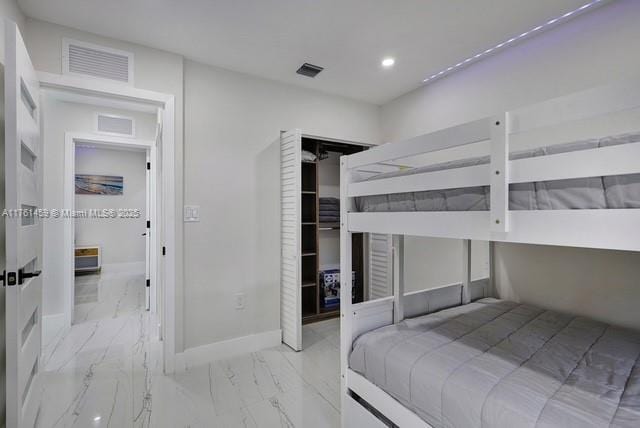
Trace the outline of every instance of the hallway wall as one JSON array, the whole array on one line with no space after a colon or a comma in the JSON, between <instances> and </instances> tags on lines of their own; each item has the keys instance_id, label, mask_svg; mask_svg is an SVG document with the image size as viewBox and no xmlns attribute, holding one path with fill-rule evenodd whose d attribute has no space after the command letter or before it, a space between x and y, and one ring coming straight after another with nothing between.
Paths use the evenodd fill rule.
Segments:
<instances>
[{"instance_id":1,"label":"hallway wall","mask_svg":"<svg viewBox=\"0 0 640 428\"><path fill-rule=\"evenodd\" d=\"M151 114L118 110L56 100L47 95L43 99L43 110L45 114L43 118L44 143L44 158L43 173L46 178L44 182L43 193L43 206L50 209L63 207L64 193L63 180L65 132L93 132L96 112L132 117L136 120L136 133L138 138L150 140L155 138L155 116ZM60 246L63 241L63 223L61 219L43 219L44 238L43 249L44 254L43 265L43 315L54 315L63 313L64 307L63 255Z\"/></svg>"},{"instance_id":2,"label":"hallway wall","mask_svg":"<svg viewBox=\"0 0 640 428\"><path fill-rule=\"evenodd\" d=\"M173 95L175 99L175 185L175 201L174 214L178 219L182 219L183 191L183 121L184 117L183 82L183 60L182 56L136 44L126 42L34 19L28 18L25 24L24 38L36 70L59 74L62 73L62 38L69 38L97 44L134 53L134 79L136 88L151 90ZM176 315L176 351L180 353L183 349L183 233L183 224L178 221L176 225L176 246L173 250L177 254L175 271L176 283L175 305Z\"/></svg>"}]
</instances>

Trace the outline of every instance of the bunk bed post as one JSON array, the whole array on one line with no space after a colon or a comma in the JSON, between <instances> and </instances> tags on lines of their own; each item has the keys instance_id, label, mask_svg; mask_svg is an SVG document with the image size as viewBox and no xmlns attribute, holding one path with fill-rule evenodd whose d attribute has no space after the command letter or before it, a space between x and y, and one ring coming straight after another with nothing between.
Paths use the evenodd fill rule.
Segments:
<instances>
[{"instance_id":1,"label":"bunk bed post","mask_svg":"<svg viewBox=\"0 0 640 428\"><path fill-rule=\"evenodd\" d=\"M509 113L495 116L491 124L491 129L490 133L491 139L490 198L490 228L491 232L505 233L509 231L509 194L508 190L509 182Z\"/></svg>"},{"instance_id":2,"label":"bunk bed post","mask_svg":"<svg viewBox=\"0 0 640 428\"><path fill-rule=\"evenodd\" d=\"M466 304L470 303L471 297L470 287L471 281L471 240L465 238L462 242L462 270L463 274L462 283L462 288L461 303Z\"/></svg>"},{"instance_id":3,"label":"bunk bed post","mask_svg":"<svg viewBox=\"0 0 640 428\"><path fill-rule=\"evenodd\" d=\"M496 285L495 264L495 241L489 241L489 282L488 289L485 293L485 297L497 297Z\"/></svg>"},{"instance_id":4,"label":"bunk bed post","mask_svg":"<svg viewBox=\"0 0 640 428\"><path fill-rule=\"evenodd\" d=\"M393 286L394 306L393 313L394 323L398 323L404 319L403 299L404 295L404 235L393 235L392 239L393 243L392 251L393 257Z\"/></svg>"},{"instance_id":5,"label":"bunk bed post","mask_svg":"<svg viewBox=\"0 0 640 428\"><path fill-rule=\"evenodd\" d=\"M340 320L341 360L341 408L346 410L347 404L348 392L346 382L346 375L348 367L348 359L352 344L352 331L353 323L352 300L352 282L351 278L352 266L352 234L349 230L348 223L348 213L351 209L352 202L347 196L348 183L351 177L348 167L348 156L341 156L340 161L340 253L340 306L341 316ZM346 411L341 411L342 427L347 426L345 418Z\"/></svg>"}]
</instances>

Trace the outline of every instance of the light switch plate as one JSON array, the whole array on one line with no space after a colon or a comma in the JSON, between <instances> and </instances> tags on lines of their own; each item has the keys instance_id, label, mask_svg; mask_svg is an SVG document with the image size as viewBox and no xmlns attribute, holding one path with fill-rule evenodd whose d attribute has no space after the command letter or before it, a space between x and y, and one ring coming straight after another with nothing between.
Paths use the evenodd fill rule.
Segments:
<instances>
[{"instance_id":1,"label":"light switch plate","mask_svg":"<svg viewBox=\"0 0 640 428\"><path fill-rule=\"evenodd\" d=\"M184 222L199 222L200 220L199 214L200 206L194 205L185 205L184 208Z\"/></svg>"},{"instance_id":2,"label":"light switch plate","mask_svg":"<svg viewBox=\"0 0 640 428\"><path fill-rule=\"evenodd\" d=\"M246 302L246 294L243 292L239 292L241 293L237 293L234 295L235 299L235 309L237 310L241 310L245 308Z\"/></svg>"}]
</instances>

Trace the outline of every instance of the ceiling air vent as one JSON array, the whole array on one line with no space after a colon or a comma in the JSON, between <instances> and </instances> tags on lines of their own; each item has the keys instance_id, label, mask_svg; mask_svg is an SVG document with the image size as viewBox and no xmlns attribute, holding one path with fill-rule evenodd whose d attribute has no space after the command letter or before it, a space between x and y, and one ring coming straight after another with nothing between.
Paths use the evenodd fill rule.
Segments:
<instances>
[{"instance_id":1,"label":"ceiling air vent","mask_svg":"<svg viewBox=\"0 0 640 428\"><path fill-rule=\"evenodd\" d=\"M319 66L308 63L304 63L297 71L297 74L313 78L322 71L324 70L324 68Z\"/></svg>"},{"instance_id":2,"label":"ceiling air vent","mask_svg":"<svg viewBox=\"0 0 640 428\"><path fill-rule=\"evenodd\" d=\"M98 112L96 124L97 132L106 134L133 137L135 133L135 126L134 121L132 118L99 113Z\"/></svg>"},{"instance_id":3,"label":"ceiling air vent","mask_svg":"<svg viewBox=\"0 0 640 428\"><path fill-rule=\"evenodd\" d=\"M71 74L89 76L121 82L133 85L133 53L109 48L69 39L63 39L63 70L64 74Z\"/></svg>"}]
</instances>

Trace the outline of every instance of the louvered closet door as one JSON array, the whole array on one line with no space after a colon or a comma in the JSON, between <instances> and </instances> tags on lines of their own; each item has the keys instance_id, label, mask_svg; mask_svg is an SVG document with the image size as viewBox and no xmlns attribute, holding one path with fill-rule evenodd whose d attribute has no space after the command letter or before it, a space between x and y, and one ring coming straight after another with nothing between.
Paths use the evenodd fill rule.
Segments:
<instances>
[{"instance_id":1,"label":"louvered closet door","mask_svg":"<svg viewBox=\"0 0 640 428\"><path fill-rule=\"evenodd\" d=\"M392 295L392 235L370 233L369 236L369 300L372 300L385 297Z\"/></svg>"},{"instance_id":2,"label":"louvered closet door","mask_svg":"<svg viewBox=\"0 0 640 428\"><path fill-rule=\"evenodd\" d=\"M42 165L41 158L39 83L21 36L14 22L6 21L5 26L5 204L6 209L23 215L5 217L6 239L5 311L6 321L6 427L33 427L38 407L37 376L40 370L42 303L42 277L39 270L42 263L42 220L26 214L42 207L41 178Z\"/></svg>"},{"instance_id":3,"label":"louvered closet door","mask_svg":"<svg viewBox=\"0 0 640 428\"><path fill-rule=\"evenodd\" d=\"M282 132L280 149L281 169L281 268L280 274L281 280L281 319L282 341L296 351L302 350L301 265L300 261L301 249L301 135L299 130Z\"/></svg>"}]
</instances>

